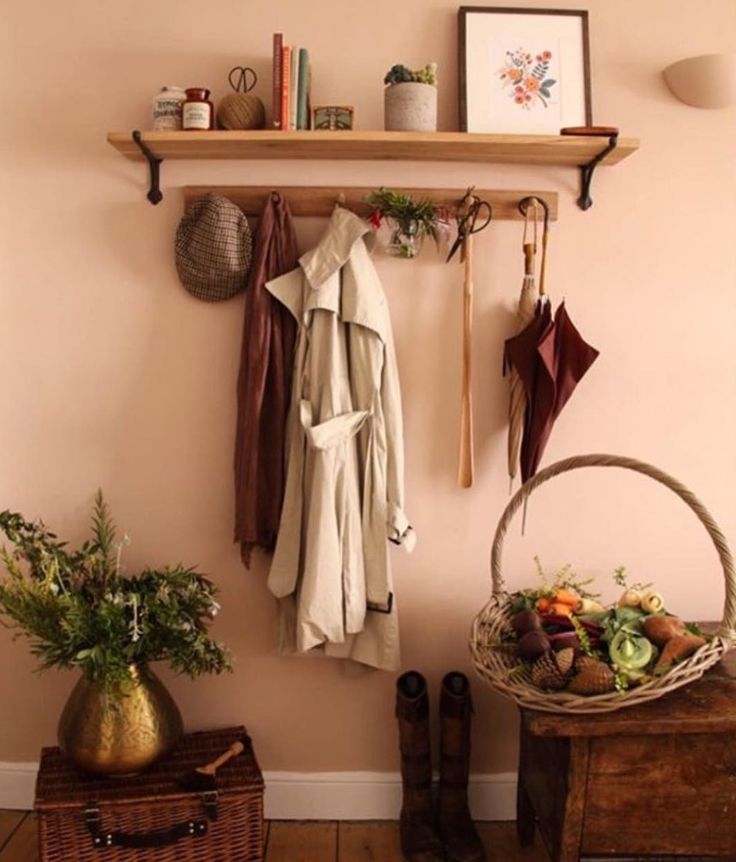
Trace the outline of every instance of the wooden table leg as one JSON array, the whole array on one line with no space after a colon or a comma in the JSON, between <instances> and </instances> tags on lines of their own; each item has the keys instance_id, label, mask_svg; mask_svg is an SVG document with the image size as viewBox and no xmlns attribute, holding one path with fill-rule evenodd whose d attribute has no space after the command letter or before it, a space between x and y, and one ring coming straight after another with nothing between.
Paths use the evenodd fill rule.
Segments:
<instances>
[{"instance_id":1,"label":"wooden table leg","mask_svg":"<svg viewBox=\"0 0 736 862\"><path fill-rule=\"evenodd\" d=\"M523 786L521 777L519 777L517 788L516 823L517 836L519 842L522 847L526 847L532 844L534 839L536 819L534 809L528 794Z\"/></svg>"},{"instance_id":2,"label":"wooden table leg","mask_svg":"<svg viewBox=\"0 0 736 862\"><path fill-rule=\"evenodd\" d=\"M519 766L517 778L516 824L518 841L522 847L528 846L533 842L536 824L536 815L533 804L526 785L527 772L529 765L529 743L523 720L520 724L519 745Z\"/></svg>"},{"instance_id":3,"label":"wooden table leg","mask_svg":"<svg viewBox=\"0 0 736 862\"><path fill-rule=\"evenodd\" d=\"M567 777L567 790L560 839L560 844L556 862L579 862L582 840L589 758L590 746L588 737L574 737L569 739L570 749Z\"/></svg>"}]
</instances>

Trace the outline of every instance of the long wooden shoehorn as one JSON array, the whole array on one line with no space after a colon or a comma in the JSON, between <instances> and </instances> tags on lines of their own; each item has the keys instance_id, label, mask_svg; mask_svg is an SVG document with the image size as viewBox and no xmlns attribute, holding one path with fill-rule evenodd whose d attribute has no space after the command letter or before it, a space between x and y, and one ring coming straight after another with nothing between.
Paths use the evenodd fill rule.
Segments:
<instances>
[{"instance_id":1,"label":"long wooden shoehorn","mask_svg":"<svg viewBox=\"0 0 736 862\"><path fill-rule=\"evenodd\" d=\"M462 398L461 405L460 442L459 453L458 482L461 487L468 488L472 486L474 475L473 422L473 411L471 381L472 341L472 317L473 305L472 236L469 232L464 243L463 328Z\"/></svg>"}]
</instances>

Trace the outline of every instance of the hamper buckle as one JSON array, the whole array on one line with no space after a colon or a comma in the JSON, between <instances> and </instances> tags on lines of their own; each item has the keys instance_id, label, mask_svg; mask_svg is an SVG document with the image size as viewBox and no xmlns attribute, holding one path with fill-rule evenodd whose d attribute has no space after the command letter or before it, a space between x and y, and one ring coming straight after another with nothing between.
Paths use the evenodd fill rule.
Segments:
<instances>
[{"instance_id":1,"label":"hamper buckle","mask_svg":"<svg viewBox=\"0 0 736 862\"><path fill-rule=\"evenodd\" d=\"M216 821L218 818L218 790L211 790L201 793L200 797L202 801L205 812L209 820Z\"/></svg>"},{"instance_id":2,"label":"hamper buckle","mask_svg":"<svg viewBox=\"0 0 736 862\"><path fill-rule=\"evenodd\" d=\"M99 827L100 817L100 811L99 807L93 804L89 804L85 807L84 816L86 825L90 828L94 828Z\"/></svg>"}]
</instances>

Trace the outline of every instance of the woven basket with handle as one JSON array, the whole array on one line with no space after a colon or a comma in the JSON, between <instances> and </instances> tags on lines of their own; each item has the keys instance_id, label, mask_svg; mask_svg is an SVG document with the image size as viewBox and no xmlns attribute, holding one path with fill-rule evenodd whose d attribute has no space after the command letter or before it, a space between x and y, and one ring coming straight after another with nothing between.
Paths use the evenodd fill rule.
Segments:
<instances>
[{"instance_id":1,"label":"woven basket with handle","mask_svg":"<svg viewBox=\"0 0 736 862\"><path fill-rule=\"evenodd\" d=\"M475 669L494 689L525 707L550 712L601 713L652 700L697 679L723 656L736 639L736 580L733 558L725 537L707 510L694 494L677 480L649 464L629 458L603 454L592 454L568 458L546 467L524 484L509 502L501 517L496 530L491 552L492 596L474 620L470 637L470 647ZM545 692L533 685L527 671L518 671L519 661L513 644L504 644L505 636L511 632L511 596L506 590L501 570L501 555L505 534L514 515L535 489L559 474L584 467L619 467L643 474L663 484L681 498L696 515L706 530L717 550L725 579L725 601L722 621L714 637L687 659L662 676L625 692L613 692L591 696L583 696L565 692Z\"/></svg>"}]
</instances>

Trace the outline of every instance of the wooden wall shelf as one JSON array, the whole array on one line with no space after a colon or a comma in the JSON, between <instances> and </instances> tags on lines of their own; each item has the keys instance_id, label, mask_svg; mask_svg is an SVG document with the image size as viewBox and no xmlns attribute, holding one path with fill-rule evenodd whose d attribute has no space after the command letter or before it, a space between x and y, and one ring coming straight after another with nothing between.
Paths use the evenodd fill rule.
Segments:
<instances>
[{"instance_id":1,"label":"wooden wall shelf","mask_svg":"<svg viewBox=\"0 0 736 862\"><path fill-rule=\"evenodd\" d=\"M159 165L165 159L242 159L391 160L523 164L547 166L575 166L581 170L581 193L578 203L585 210L591 205L589 190L591 177L597 165L614 165L638 150L638 139L618 137L614 130L597 131L593 133L555 136L476 134L451 132L309 131L286 132L265 130L261 131L111 132L106 139L126 158L149 161L151 180L148 198L153 204L163 199L159 187Z\"/></svg>"},{"instance_id":2,"label":"wooden wall shelf","mask_svg":"<svg viewBox=\"0 0 736 862\"><path fill-rule=\"evenodd\" d=\"M591 160L606 147L607 139L595 137L475 134L447 132L425 133L411 132L355 131L324 132L320 131L284 132L276 131L209 131L163 132L147 131L142 133L142 139L160 159L306 159L451 161L578 166ZM108 133L107 141L127 158L142 160L144 156L129 132ZM616 148L603 159L602 164L614 165L637 150L640 142L632 138L619 138Z\"/></svg>"}]
</instances>

